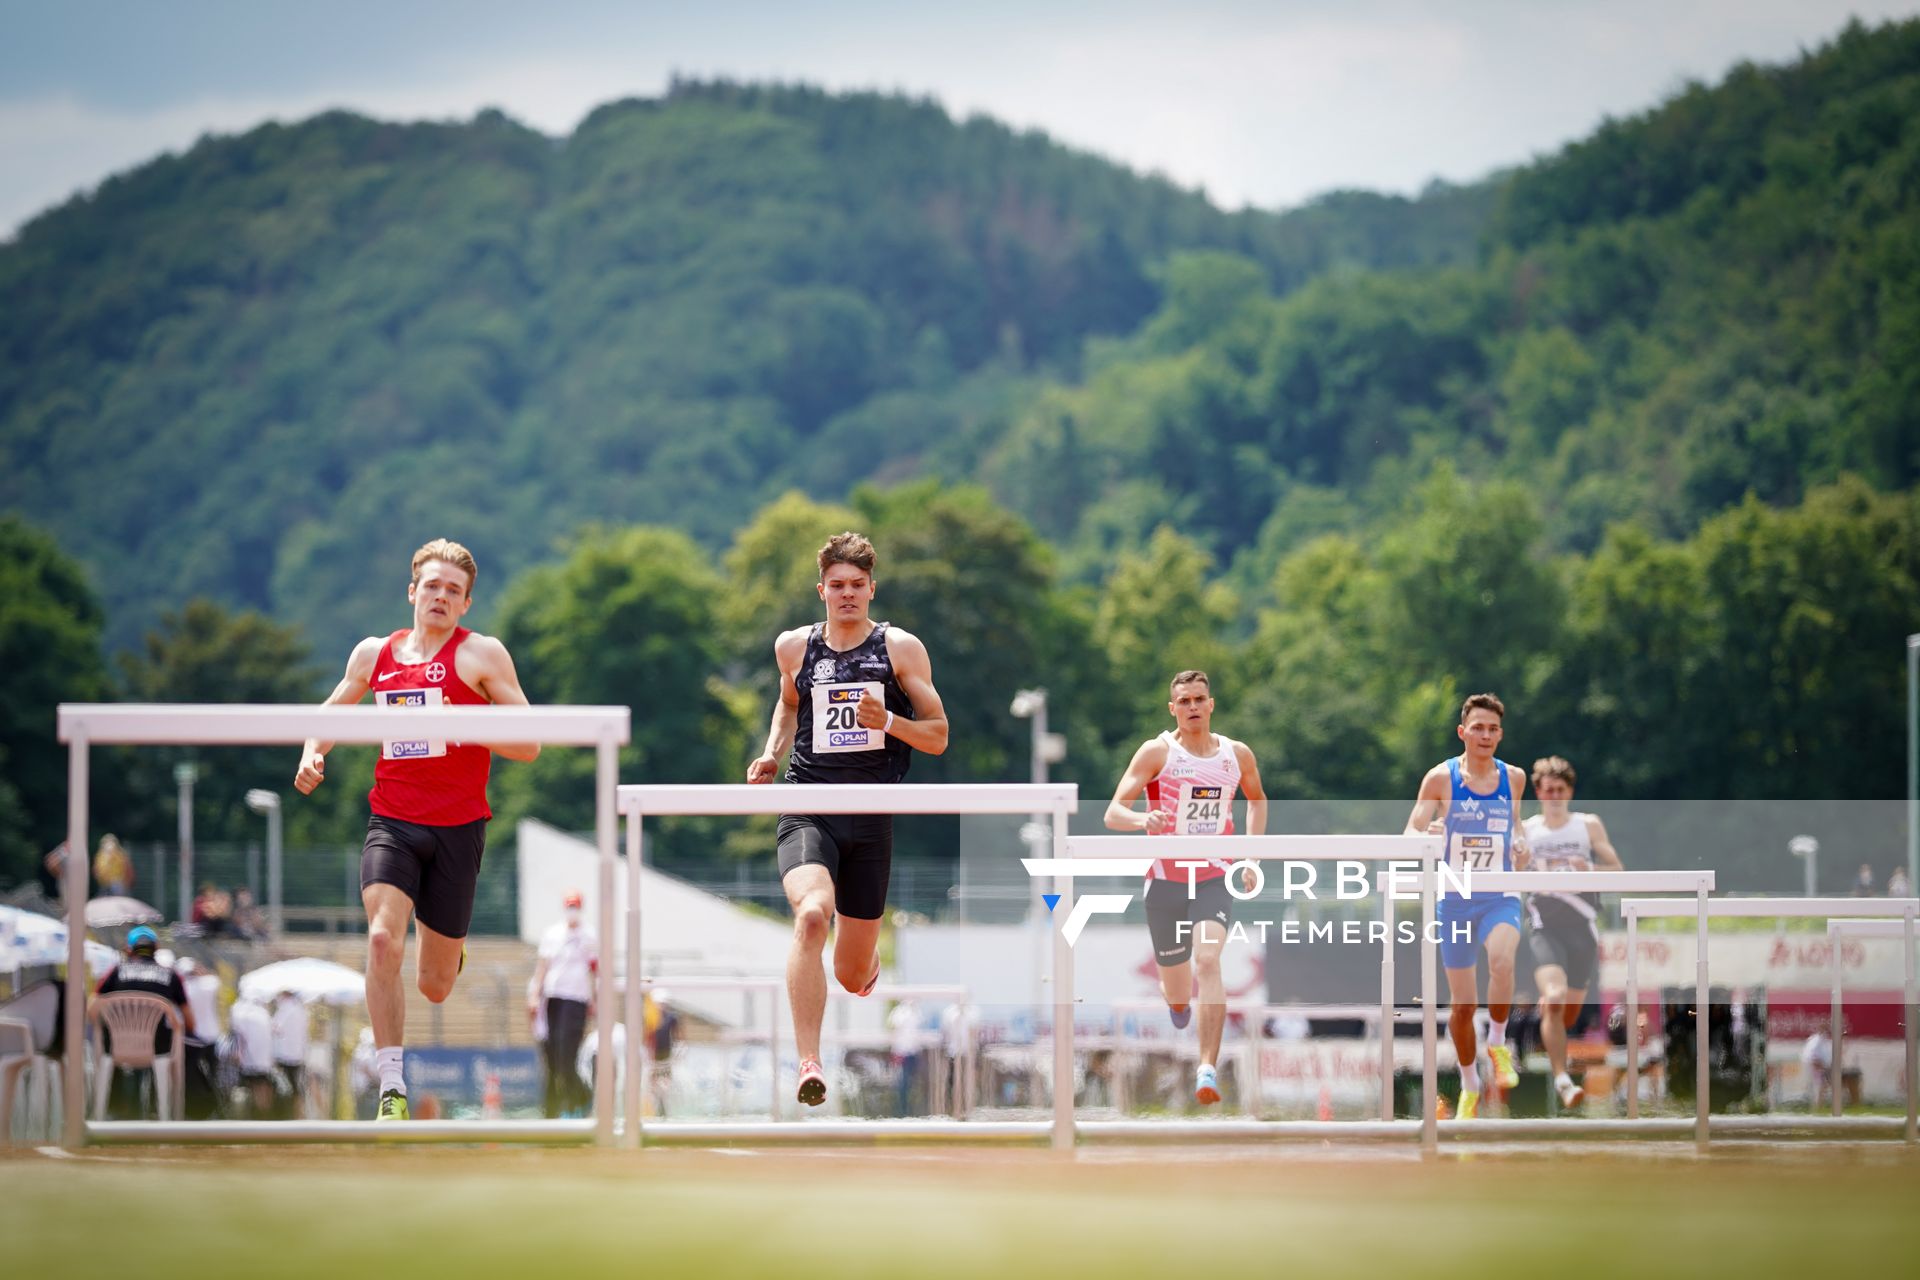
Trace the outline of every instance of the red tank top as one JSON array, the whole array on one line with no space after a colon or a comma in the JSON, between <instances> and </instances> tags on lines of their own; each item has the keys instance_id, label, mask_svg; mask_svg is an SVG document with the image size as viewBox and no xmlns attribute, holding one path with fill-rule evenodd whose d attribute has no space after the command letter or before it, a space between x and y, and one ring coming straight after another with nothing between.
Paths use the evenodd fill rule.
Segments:
<instances>
[{"instance_id":1,"label":"red tank top","mask_svg":"<svg viewBox=\"0 0 1920 1280\"><path fill-rule=\"evenodd\" d=\"M383 744L369 801L373 814L422 825L453 826L492 817L485 792L492 758L489 748L434 739L391 740ZM471 632L457 627L449 640L425 662L406 664L396 660L393 646L409 632L396 630L381 647L370 686L377 704L389 706L485 705L488 700L465 684L456 673L455 653Z\"/></svg>"}]
</instances>

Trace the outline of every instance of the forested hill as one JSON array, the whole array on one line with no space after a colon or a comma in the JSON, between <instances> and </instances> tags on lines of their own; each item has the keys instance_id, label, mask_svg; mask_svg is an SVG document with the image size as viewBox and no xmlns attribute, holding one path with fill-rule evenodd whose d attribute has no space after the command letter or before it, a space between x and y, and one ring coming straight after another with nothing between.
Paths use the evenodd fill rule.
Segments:
<instances>
[{"instance_id":1,"label":"forested hill","mask_svg":"<svg viewBox=\"0 0 1920 1280\"><path fill-rule=\"evenodd\" d=\"M1543 518L1548 548L1590 552L1616 522L1680 538L1751 491L1770 505L1793 506L1810 488L1852 472L1882 490L1906 491L1920 475L1920 21L1870 31L1857 26L1790 67L1741 67L1716 87L1699 86L1506 178L1481 259L1471 267L1333 274L1275 298L1256 263L1212 253L1174 261L1164 310L1125 343L1101 345L1083 383L1049 388L999 445L987 472L998 490L1089 573L1167 521L1239 563L1236 579L1258 592L1285 551L1317 533L1371 529L1400 513L1435 466L1520 483Z\"/></svg>"},{"instance_id":2,"label":"forested hill","mask_svg":"<svg viewBox=\"0 0 1920 1280\"><path fill-rule=\"evenodd\" d=\"M391 621L406 551L431 531L464 536L480 555L489 594L584 523L650 521L685 527L714 547L767 498L794 484L837 497L859 481L924 471L969 475L1041 379L1074 379L1088 338L1129 333L1161 304L1160 265L1179 250L1224 250L1259 264L1263 287L1283 293L1330 271L1471 261L1495 190L1437 188L1418 201L1345 193L1285 215L1221 212L1197 194L981 119L958 122L925 101L719 84L680 84L663 99L610 104L558 142L491 112L459 125L392 125L341 114L214 139L136 169L33 221L0 250L0 509L22 512L87 564L108 601L108 643L125 648L167 606L200 594L298 623L324 652Z\"/></svg>"}]
</instances>

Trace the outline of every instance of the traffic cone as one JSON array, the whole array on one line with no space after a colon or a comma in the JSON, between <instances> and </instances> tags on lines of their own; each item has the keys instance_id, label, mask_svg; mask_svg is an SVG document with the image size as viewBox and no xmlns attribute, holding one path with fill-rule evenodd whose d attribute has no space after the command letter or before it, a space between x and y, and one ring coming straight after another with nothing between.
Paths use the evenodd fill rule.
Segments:
<instances>
[{"instance_id":1,"label":"traffic cone","mask_svg":"<svg viewBox=\"0 0 1920 1280\"><path fill-rule=\"evenodd\" d=\"M502 1118L503 1106L501 1083L497 1069L488 1073L483 1094L482 1114L484 1119L497 1120Z\"/></svg>"}]
</instances>

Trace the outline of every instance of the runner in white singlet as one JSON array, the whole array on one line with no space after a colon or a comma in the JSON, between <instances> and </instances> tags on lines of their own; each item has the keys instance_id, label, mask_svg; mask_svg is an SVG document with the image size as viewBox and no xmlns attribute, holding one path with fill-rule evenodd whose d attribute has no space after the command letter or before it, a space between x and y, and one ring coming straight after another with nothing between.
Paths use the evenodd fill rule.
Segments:
<instances>
[{"instance_id":1,"label":"runner in white singlet","mask_svg":"<svg viewBox=\"0 0 1920 1280\"><path fill-rule=\"evenodd\" d=\"M1211 732L1215 704L1206 673L1188 669L1172 678L1169 707L1177 727L1146 742L1136 751L1106 811L1108 828L1174 837L1185 847L1195 837L1215 838L1234 834L1233 803L1237 792L1247 796L1247 832L1264 833L1267 802L1253 752L1244 744ZM1200 1060L1194 1097L1205 1106L1220 1102L1217 1066L1226 1013L1220 959L1231 920L1232 897L1226 886L1232 858L1206 857L1201 849L1181 848L1171 857L1157 859L1149 869L1145 902L1161 987L1176 1029L1188 1025L1196 980L1200 997ZM1131 807L1144 790L1148 798L1144 813Z\"/></svg>"}]
</instances>

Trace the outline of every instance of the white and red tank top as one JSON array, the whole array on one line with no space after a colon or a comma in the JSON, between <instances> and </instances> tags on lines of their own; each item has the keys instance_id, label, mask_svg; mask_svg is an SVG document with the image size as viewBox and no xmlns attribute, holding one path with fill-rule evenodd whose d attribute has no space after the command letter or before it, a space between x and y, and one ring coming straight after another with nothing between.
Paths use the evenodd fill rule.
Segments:
<instances>
[{"instance_id":1,"label":"white and red tank top","mask_svg":"<svg viewBox=\"0 0 1920 1280\"><path fill-rule=\"evenodd\" d=\"M1196 756L1182 746L1176 733L1168 730L1159 736L1168 743L1168 755L1161 772L1146 785L1148 807L1171 815L1173 823L1163 835L1206 836L1234 834L1232 813L1241 775L1235 741L1216 733L1217 751L1211 756ZM1192 855L1157 860L1148 872L1148 878L1184 882L1190 869L1178 866L1177 862L1194 860ZM1196 881L1224 877L1232 865L1230 859L1208 859L1204 867L1191 869Z\"/></svg>"},{"instance_id":2,"label":"white and red tank top","mask_svg":"<svg viewBox=\"0 0 1920 1280\"><path fill-rule=\"evenodd\" d=\"M384 741L368 803L374 815L423 825L454 826L492 817L486 794L492 752L487 747L423 738ZM487 699L464 683L456 673L456 652L471 632L457 627L449 640L425 662L401 663L394 656L394 646L409 633L396 630L381 647L371 679L371 689L377 705L412 707L487 704Z\"/></svg>"}]
</instances>

